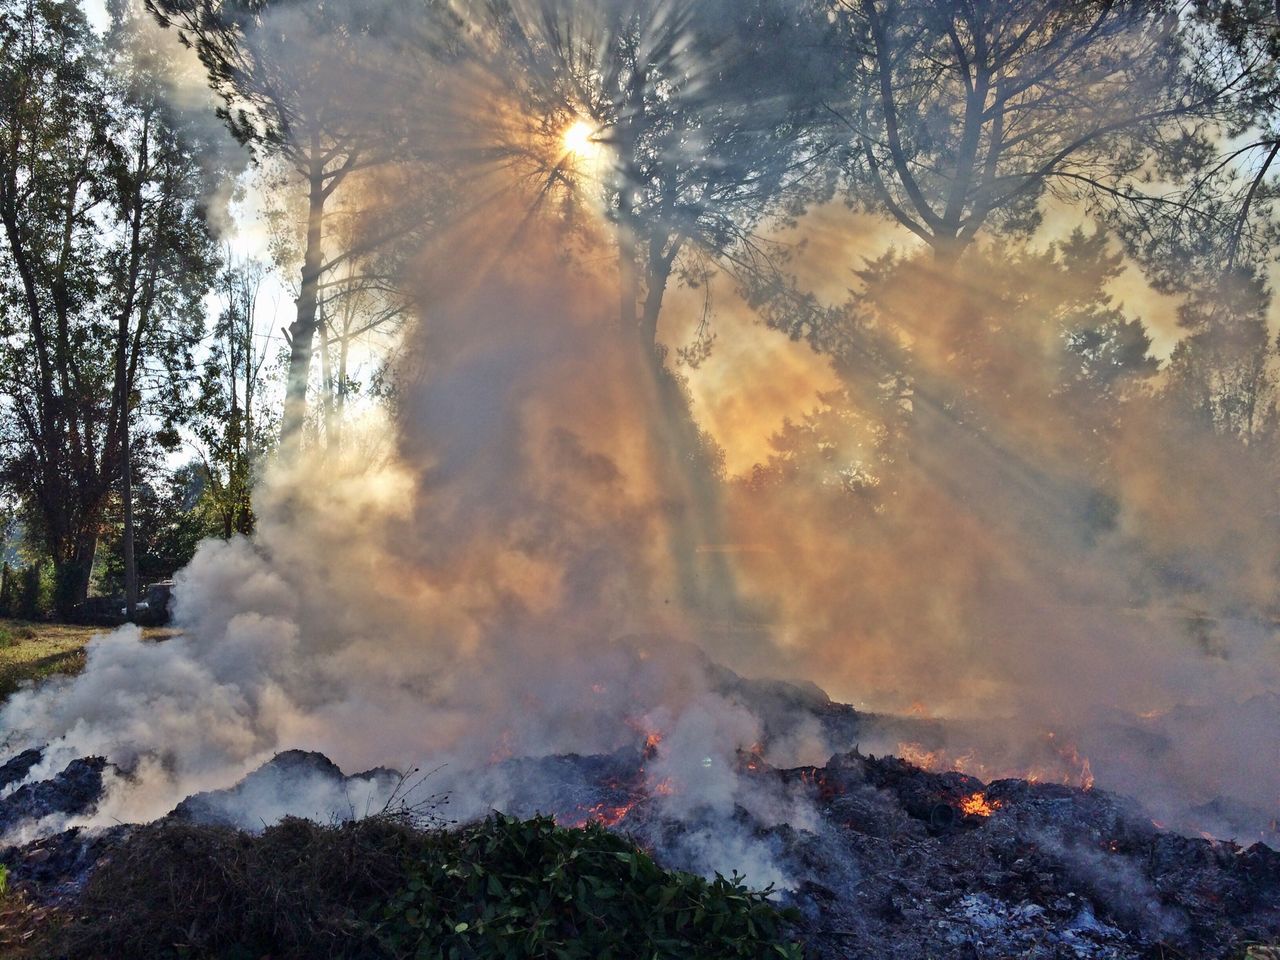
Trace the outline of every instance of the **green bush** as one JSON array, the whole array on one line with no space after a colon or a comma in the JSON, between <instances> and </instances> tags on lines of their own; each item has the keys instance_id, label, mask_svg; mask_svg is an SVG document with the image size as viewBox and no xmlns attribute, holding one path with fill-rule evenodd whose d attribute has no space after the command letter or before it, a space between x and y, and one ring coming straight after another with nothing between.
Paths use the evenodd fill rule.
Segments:
<instances>
[{"instance_id":1,"label":"green bush","mask_svg":"<svg viewBox=\"0 0 1280 960\"><path fill-rule=\"evenodd\" d=\"M651 857L598 825L572 830L557 827L549 817L525 821L497 815L477 825L442 835L427 856L407 866L408 884L384 909L380 938L393 956L437 960L515 960L522 957L555 960L622 960L626 958L697 960L776 957L800 959L800 946L783 942L784 913L767 901L768 891L750 891L738 876L708 880L690 874L663 870Z\"/></svg>"},{"instance_id":2,"label":"green bush","mask_svg":"<svg viewBox=\"0 0 1280 960\"><path fill-rule=\"evenodd\" d=\"M14 567L6 562L0 572L0 616L31 620L38 619L50 612L53 605L53 578L45 563L41 561L23 566Z\"/></svg>"},{"instance_id":3,"label":"green bush","mask_svg":"<svg viewBox=\"0 0 1280 960\"><path fill-rule=\"evenodd\" d=\"M406 817L380 816L346 824L326 825L289 818L255 836L230 829L164 821L137 829L96 869L63 927L49 932L37 955L64 960L181 960L187 958L302 960L486 960L500 958L563 960L728 960L732 958L799 960L802 951L782 936L786 915L735 877L711 880L664 870L630 843L596 826L581 830L559 828L548 818L525 821L500 816L455 830L421 829Z\"/></svg>"}]
</instances>

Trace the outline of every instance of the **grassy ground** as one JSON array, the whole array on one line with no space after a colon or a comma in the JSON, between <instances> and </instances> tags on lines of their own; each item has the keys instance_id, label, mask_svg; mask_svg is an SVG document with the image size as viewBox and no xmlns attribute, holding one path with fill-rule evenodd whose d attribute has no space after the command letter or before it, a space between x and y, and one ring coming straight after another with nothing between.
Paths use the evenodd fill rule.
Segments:
<instances>
[{"instance_id":1,"label":"grassy ground","mask_svg":"<svg viewBox=\"0 0 1280 960\"><path fill-rule=\"evenodd\" d=\"M53 623L31 622L0 618L0 700L9 697L25 680L39 680L57 674L72 674L83 668L85 660L84 648L91 637L104 632L110 628ZM152 639L162 639L172 635L174 631L163 628L148 628L143 630L143 636Z\"/></svg>"}]
</instances>

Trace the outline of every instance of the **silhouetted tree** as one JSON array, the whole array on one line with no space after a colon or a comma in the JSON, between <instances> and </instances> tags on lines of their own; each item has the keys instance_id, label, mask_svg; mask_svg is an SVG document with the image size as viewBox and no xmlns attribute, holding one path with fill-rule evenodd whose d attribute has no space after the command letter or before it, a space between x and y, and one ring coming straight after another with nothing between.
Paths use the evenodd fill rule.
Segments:
<instances>
[{"instance_id":1,"label":"silhouetted tree","mask_svg":"<svg viewBox=\"0 0 1280 960\"><path fill-rule=\"evenodd\" d=\"M1188 298L1178 311L1178 320L1185 333L1170 358L1165 397L1174 406L1174 415L1196 421L1215 434L1235 438L1248 445L1274 438L1277 421L1277 357L1266 317L1271 298L1262 280L1236 272L1230 280Z\"/></svg>"},{"instance_id":2,"label":"silhouetted tree","mask_svg":"<svg viewBox=\"0 0 1280 960\"><path fill-rule=\"evenodd\" d=\"M1143 189L1153 162L1205 148L1204 121L1232 79L1186 70L1185 45L1177 9L1165 2L1062 2L1023 0L935 3L928 0L836 0L829 5L839 28L840 71L848 80L844 96L827 104L844 132L843 168L855 203L893 218L930 246L940 261L954 261L985 227L1025 236L1039 223L1044 196L1092 202L1140 218L1164 199Z\"/></svg>"},{"instance_id":3,"label":"silhouetted tree","mask_svg":"<svg viewBox=\"0 0 1280 960\"><path fill-rule=\"evenodd\" d=\"M707 610L707 601L733 603L735 591L721 553L717 488L720 452L692 418L686 386L664 363L668 351L659 341L659 322L665 295L674 277L701 284L715 265L744 269L761 251L756 229L765 218L788 211L787 200L820 172L814 162L819 147L811 125L823 72L803 50L816 51L827 24L803 14L801 6L773 0L591 0L521 0L477 3L485 37L493 36L491 60L520 117L532 118L504 148L542 180L542 196L560 187L605 216L618 257L619 331L650 382L649 410L640 413L649 429L664 488L673 491L672 551L688 601ZM585 142L576 149L562 139L573 128Z\"/></svg>"},{"instance_id":4,"label":"silhouetted tree","mask_svg":"<svg viewBox=\"0 0 1280 960\"><path fill-rule=\"evenodd\" d=\"M822 72L803 53L817 50L825 25L802 14L801 6L773 0L701 0L568 3L560 0L489 4L498 54L511 61L505 75L521 108L531 114L551 145L541 161L548 185L566 183L595 200L614 226L619 259L620 327L651 352L657 345L658 319L668 282L681 267L700 273L699 256L718 261L741 252L754 230L814 168L817 145L810 128ZM580 158L560 138L577 123L600 157Z\"/></svg>"},{"instance_id":5,"label":"silhouetted tree","mask_svg":"<svg viewBox=\"0 0 1280 960\"><path fill-rule=\"evenodd\" d=\"M1158 210L1147 222L1119 223L1155 285L1163 289L1183 292L1220 283L1237 284L1236 271L1250 272L1274 258L1280 233L1276 202L1280 194L1280 13L1270 0L1199 0L1188 32L1188 59L1196 73L1232 76L1232 83L1215 104L1216 123L1211 148L1188 152L1173 172L1182 183L1178 204Z\"/></svg>"},{"instance_id":6,"label":"silhouetted tree","mask_svg":"<svg viewBox=\"0 0 1280 960\"><path fill-rule=\"evenodd\" d=\"M288 329L290 352L280 439L286 451L300 441L315 341L320 322L321 282L326 272L397 234L400 226L367 232L357 249L326 252L326 213L335 194L354 174L385 162L390 144L398 143L403 131L387 120L386 88L377 86L378 67L387 59L390 50L378 46L379 29L384 28L389 9L376 1L335 4L304 0L146 0L162 25L176 27L183 42L193 45L208 72L210 84L226 105L220 112L240 142L281 157L304 186L307 200L303 249L296 314Z\"/></svg>"}]
</instances>

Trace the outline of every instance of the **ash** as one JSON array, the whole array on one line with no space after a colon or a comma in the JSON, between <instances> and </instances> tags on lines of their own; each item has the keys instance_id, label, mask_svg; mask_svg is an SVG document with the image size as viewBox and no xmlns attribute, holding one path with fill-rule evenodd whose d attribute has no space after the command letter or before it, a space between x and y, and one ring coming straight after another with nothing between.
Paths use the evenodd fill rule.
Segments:
<instances>
[{"instance_id":1,"label":"ash","mask_svg":"<svg viewBox=\"0 0 1280 960\"><path fill-rule=\"evenodd\" d=\"M769 851L791 880L778 899L798 908L802 918L795 934L819 960L921 956L940 958L1144 958L1173 955L1212 958L1239 955L1248 943L1280 941L1280 853L1266 846L1181 836L1157 828L1131 800L1104 791L1007 779L986 784L966 774L926 772L901 759L840 752L823 765L776 769L751 752L739 753L736 775L763 793L798 798L815 816L802 825L766 821L742 804L718 820L708 813L678 816L644 771L657 752L649 746L598 756L569 755L507 760L498 766L506 782L527 784L522 800L504 813L552 813L566 826L597 820L630 837L669 866L699 870L697 837L745 836ZM333 795L366 792L369 783L398 780L388 770L348 776L320 755L289 750L227 790L192 796L169 816L195 823L243 824L237 801L266 794L279 799L301 773L311 800L324 784ZM10 845L0 857L30 896L43 902L72 903L91 872L133 828L124 824L105 829L69 829L37 841ZM23 785L0 798L0 824L91 812L102 790L105 760L77 760L51 779ZM0 783L17 783L40 759L29 751L0 766Z\"/></svg>"}]
</instances>

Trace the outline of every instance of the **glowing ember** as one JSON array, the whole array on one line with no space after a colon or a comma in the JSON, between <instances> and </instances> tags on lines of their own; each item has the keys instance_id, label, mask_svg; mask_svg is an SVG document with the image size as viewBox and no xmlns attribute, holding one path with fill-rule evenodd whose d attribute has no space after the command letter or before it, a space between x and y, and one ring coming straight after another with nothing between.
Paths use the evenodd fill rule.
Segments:
<instances>
[{"instance_id":1,"label":"glowing ember","mask_svg":"<svg viewBox=\"0 0 1280 960\"><path fill-rule=\"evenodd\" d=\"M655 759L658 754L658 749L663 739L661 733L655 731L646 733L644 744L642 751L642 757L645 762Z\"/></svg>"},{"instance_id":2,"label":"glowing ember","mask_svg":"<svg viewBox=\"0 0 1280 960\"><path fill-rule=\"evenodd\" d=\"M983 792L979 791L961 799L960 808L964 815L973 815L983 817L988 817L1002 805L1000 800L989 801Z\"/></svg>"},{"instance_id":3,"label":"glowing ember","mask_svg":"<svg viewBox=\"0 0 1280 960\"><path fill-rule=\"evenodd\" d=\"M617 825L636 805L640 801L634 800L628 803L619 805L603 803L596 804L586 810L580 818L566 825L572 828L581 828L592 822L598 823L606 827L612 827Z\"/></svg>"}]
</instances>

